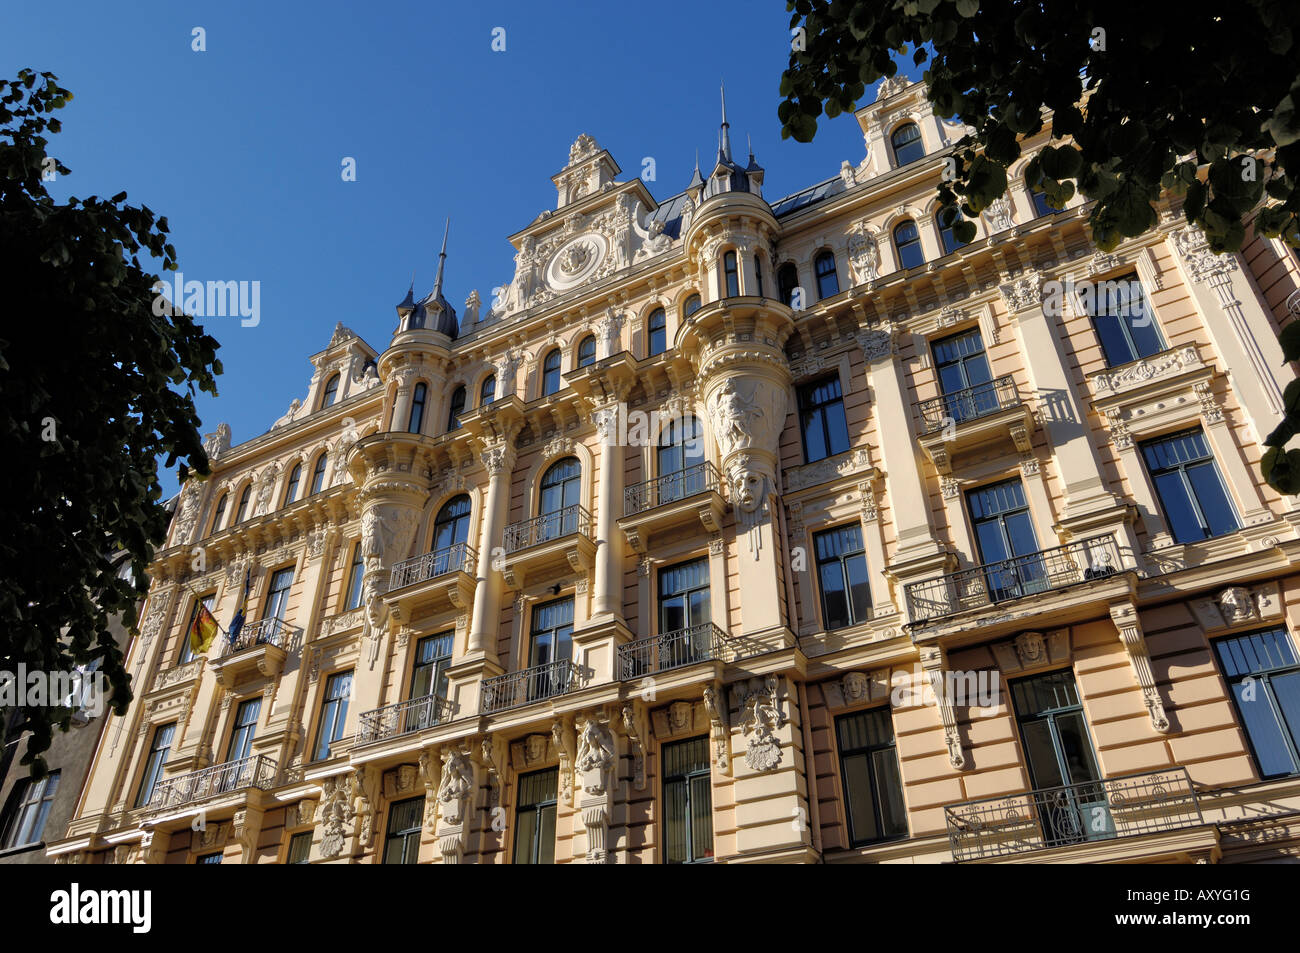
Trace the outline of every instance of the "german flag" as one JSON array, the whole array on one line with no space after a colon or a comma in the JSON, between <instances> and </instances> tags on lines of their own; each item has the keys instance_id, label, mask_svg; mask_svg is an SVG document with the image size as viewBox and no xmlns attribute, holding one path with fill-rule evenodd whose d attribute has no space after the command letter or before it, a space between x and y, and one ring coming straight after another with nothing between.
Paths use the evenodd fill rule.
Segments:
<instances>
[{"instance_id":1,"label":"german flag","mask_svg":"<svg viewBox=\"0 0 1300 953\"><path fill-rule=\"evenodd\" d=\"M195 655L206 653L214 640L219 629L217 621L207 606L200 603L189 630L189 638L192 651Z\"/></svg>"}]
</instances>

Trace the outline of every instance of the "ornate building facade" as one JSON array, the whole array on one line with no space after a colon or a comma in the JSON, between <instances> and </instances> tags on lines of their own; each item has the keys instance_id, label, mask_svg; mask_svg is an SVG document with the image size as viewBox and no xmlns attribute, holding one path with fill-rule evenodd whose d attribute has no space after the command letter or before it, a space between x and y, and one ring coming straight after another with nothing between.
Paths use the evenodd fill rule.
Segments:
<instances>
[{"instance_id":1,"label":"ornate building facade","mask_svg":"<svg viewBox=\"0 0 1300 953\"><path fill-rule=\"evenodd\" d=\"M225 426L209 437L212 477L185 485L129 659L137 697L126 717L111 716L75 816L49 855L71 863L982 862L1000 860L1236 862L1300 857L1299 509L1259 480L1258 460L1291 378L1275 337L1300 278L1295 252L1258 237L1239 255L1215 256L1169 203L1152 230L1106 254L1091 246L1083 205L1053 210L1017 174L963 246L935 215L934 189L960 130L933 115L920 87L887 80L858 116L867 158L826 181L772 203L763 196L763 168L732 153L725 112L715 168L661 203L584 134L554 178L557 202L509 240L517 251L513 279L457 312L442 293L446 240L433 292L401 301L394 336L380 352L341 325L317 355L308 394L266 433L233 447ZM192 658L184 635L200 601L226 626L242 606L246 620L235 636Z\"/></svg>"}]
</instances>

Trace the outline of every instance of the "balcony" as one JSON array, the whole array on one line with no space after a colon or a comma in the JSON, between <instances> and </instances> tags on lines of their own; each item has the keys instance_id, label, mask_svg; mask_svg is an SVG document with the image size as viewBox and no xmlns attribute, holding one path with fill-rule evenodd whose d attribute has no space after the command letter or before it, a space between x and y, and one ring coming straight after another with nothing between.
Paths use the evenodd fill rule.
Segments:
<instances>
[{"instance_id":1,"label":"balcony","mask_svg":"<svg viewBox=\"0 0 1300 953\"><path fill-rule=\"evenodd\" d=\"M355 745L359 746L421 731L450 721L453 713L450 701L435 695L428 695L362 713L359 717Z\"/></svg>"},{"instance_id":2,"label":"balcony","mask_svg":"<svg viewBox=\"0 0 1300 953\"><path fill-rule=\"evenodd\" d=\"M1121 573L1121 566L1117 544L1112 536L1099 536L1030 554L973 567L931 579L909 584L904 590L912 623L924 622L1082 584L1108 579Z\"/></svg>"},{"instance_id":3,"label":"balcony","mask_svg":"<svg viewBox=\"0 0 1300 953\"><path fill-rule=\"evenodd\" d=\"M227 689L233 686L241 676L255 672L267 677L278 675L282 668L296 630L279 619L273 617L244 625L233 642L228 642L226 650L222 657L211 663L211 668L218 684Z\"/></svg>"},{"instance_id":4,"label":"balcony","mask_svg":"<svg viewBox=\"0 0 1300 953\"><path fill-rule=\"evenodd\" d=\"M720 476L715 466L708 461L625 488L624 497L624 515L618 522L633 549L640 553L645 553L653 537L666 531L683 527L695 527L697 520L709 534L719 532L725 507L720 491Z\"/></svg>"},{"instance_id":5,"label":"balcony","mask_svg":"<svg viewBox=\"0 0 1300 953\"><path fill-rule=\"evenodd\" d=\"M277 761L264 755L257 755L234 761L216 765L175 777L164 779L158 783L148 804L149 810L160 811L183 807L196 802L251 789L268 790L274 786L278 773Z\"/></svg>"},{"instance_id":6,"label":"balcony","mask_svg":"<svg viewBox=\"0 0 1300 953\"><path fill-rule=\"evenodd\" d=\"M718 626L712 623L703 624L624 644L618 648L618 671L620 680L634 679L708 661L733 661L741 655L735 645Z\"/></svg>"},{"instance_id":7,"label":"balcony","mask_svg":"<svg viewBox=\"0 0 1300 953\"><path fill-rule=\"evenodd\" d=\"M1036 851L1096 843L1199 826L1204 823L1197 797L1186 767L1175 768L1045 789L946 806L945 817L953 858L958 862L986 860Z\"/></svg>"},{"instance_id":8,"label":"balcony","mask_svg":"<svg viewBox=\"0 0 1300 953\"><path fill-rule=\"evenodd\" d=\"M471 607L476 584L477 552L467 542L458 544L406 560L393 566L390 573L389 589L384 600L394 612L396 620L403 623L420 613L436 613L456 609L464 610Z\"/></svg>"},{"instance_id":9,"label":"balcony","mask_svg":"<svg viewBox=\"0 0 1300 953\"><path fill-rule=\"evenodd\" d=\"M1006 375L989 382L920 402L916 406L921 423L920 445L941 473L948 474L952 472L952 457L1005 441L1022 453L1031 451L1032 412L1019 396L1013 378Z\"/></svg>"},{"instance_id":10,"label":"balcony","mask_svg":"<svg viewBox=\"0 0 1300 953\"><path fill-rule=\"evenodd\" d=\"M523 588L528 578L540 575L549 577L572 572L584 574L591 570L596 546L592 538L590 514L580 505L575 504L565 508L506 526L503 536L504 561L502 570L507 586L516 589Z\"/></svg>"},{"instance_id":11,"label":"balcony","mask_svg":"<svg viewBox=\"0 0 1300 953\"><path fill-rule=\"evenodd\" d=\"M483 682L480 704L480 714L489 714L501 712L565 694L579 683L581 676L579 667L570 660L558 660L504 675L488 679Z\"/></svg>"}]
</instances>

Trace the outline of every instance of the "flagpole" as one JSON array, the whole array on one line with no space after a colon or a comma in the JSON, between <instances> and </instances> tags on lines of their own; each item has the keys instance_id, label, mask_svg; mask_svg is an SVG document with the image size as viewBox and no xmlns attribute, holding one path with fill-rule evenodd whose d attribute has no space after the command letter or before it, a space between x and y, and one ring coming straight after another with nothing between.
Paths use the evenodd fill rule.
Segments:
<instances>
[{"instance_id":1,"label":"flagpole","mask_svg":"<svg viewBox=\"0 0 1300 953\"><path fill-rule=\"evenodd\" d=\"M189 583L184 583L185 587L194 595L200 606L202 606L202 601L203 597L196 591L193 588ZM222 635L228 636L227 632L221 625L214 612L209 608L209 612ZM188 630L186 634L188 635Z\"/></svg>"}]
</instances>

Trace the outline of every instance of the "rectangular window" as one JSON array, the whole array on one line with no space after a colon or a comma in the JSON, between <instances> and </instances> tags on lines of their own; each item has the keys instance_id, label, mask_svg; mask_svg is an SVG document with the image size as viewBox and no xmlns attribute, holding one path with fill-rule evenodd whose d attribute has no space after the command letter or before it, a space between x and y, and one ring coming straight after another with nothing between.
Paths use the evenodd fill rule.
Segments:
<instances>
[{"instance_id":1,"label":"rectangular window","mask_svg":"<svg viewBox=\"0 0 1300 953\"><path fill-rule=\"evenodd\" d=\"M889 708L878 708L839 717L836 724L850 844L856 846L907 836L908 829L895 741Z\"/></svg>"},{"instance_id":2,"label":"rectangular window","mask_svg":"<svg viewBox=\"0 0 1300 953\"><path fill-rule=\"evenodd\" d=\"M529 667L541 666L572 659L573 603L572 596L533 607ZM529 678L527 688L529 701L550 697L569 691L570 670L562 666L536 673Z\"/></svg>"},{"instance_id":3,"label":"rectangular window","mask_svg":"<svg viewBox=\"0 0 1300 953\"><path fill-rule=\"evenodd\" d=\"M691 664L711 657L712 641L710 587L709 563L707 557L659 570L659 615L658 668L663 669Z\"/></svg>"},{"instance_id":4,"label":"rectangular window","mask_svg":"<svg viewBox=\"0 0 1300 953\"><path fill-rule=\"evenodd\" d=\"M357 608L361 605L362 587L364 572L364 561L362 553L362 545L359 540L354 547L350 567L347 593L344 611L349 611Z\"/></svg>"},{"instance_id":5,"label":"rectangular window","mask_svg":"<svg viewBox=\"0 0 1300 953\"><path fill-rule=\"evenodd\" d=\"M1102 346L1107 365L1113 367L1141 359L1165 350L1165 342L1153 319L1140 282L1134 272L1119 278L1095 282L1091 311L1092 322Z\"/></svg>"},{"instance_id":6,"label":"rectangular window","mask_svg":"<svg viewBox=\"0 0 1300 953\"><path fill-rule=\"evenodd\" d=\"M712 824L711 777L708 736L663 745L664 862L671 864L692 863L711 860L714 856Z\"/></svg>"},{"instance_id":7,"label":"rectangular window","mask_svg":"<svg viewBox=\"0 0 1300 953\"><path fill-rule=\"evenodd\" d=\"M283 620L287 609L289 592L293 579L293 567L287 567L273 572L268 592L263 619L269 619L273 618Z\"/></svg>"},{"instance_id":8,"label":"rectangular window","mask_svg":"<svg viewBox=\"0 0 1300 953\"><path fill-rule=\"evenodd\" d=\"M247 758L251 753L251 745L254 738L262 701L261 695L240 703L237 709L226 759L227 763Z\"/></svg>"},{"instance_id":9,"label":"rectangular window","mask_svg":"<svg viewBox=\"0 0 1300 953\"><path fill-rule=\"evenodd\" d=\"M522 775L518 778L517 787L519 801L516 816L513 862L517 864L554 864L556 810L558 782L558 769L553 768Z\"/></svg>"},{"instance_id":10,"label":"rectangular window","mask_svg":"<svg viewBox=\"0 0 1300 953\"><path fill-rule=\"evenodd\" d=\"M55 770L39 781L24 777L16 783L10 797L10 809L0 832L0 847L7 849L40 844L48 815L60 782L60 771Z\"/></svg>"},{"instance_id":11,"label":"rectangular window","mask_svg":"<svg viewBox=\"0 0 1300 953\"><path fill-rule=\"evenodd\" d=\"M387 831L382 862L386 864L417 864L419 845L423 823L425 797L420 797L394 802L390 807Z\"/></svg>"},{"instance_id":12,"label":"rectangular window","mask_svg":"<svg viewBox=\"0 0 1300 953\"><path fill-rule=\"evenodd\" d=\"M309 860L313 834L309 830L293 835L290 840L285 864L307 864Z\"/></svg>"},{"instance_id":13,"label":"rectangular window","mask_svg":"<svg viewBox=\"0 0 1300 953\"><path fill-rule=\"evenodd\" d=\"M447 671L452 656L453 632L448 632L420 639L416 646L409 698L414 699L430 696L446 698L448 688Z\"/></svg>"},{"instance_id":14,"label":"rectangular window","mask_svg":"<svg viewBox=\"0 0 1300 953\"><path fill-rule=\"evenodd\" d=\"M215 592L194 599L184 628L181 634L181 645L176 664L183 664L192 661L195 657L189 637L192 626L201 606L206 607L210 612L215 602Z\"/></svg>"},{"instance_id":15,"label":"rectangular window","mask_svg":"<svg viewBox=\"0 0 1300 953\"><path fill-rule=\"evenodd\" d=\"M802 433L805 462L810 463L848 450L850 445L840 379L837 375L799 387L800 428Z\"/></svg>"},{"instance_id":16,"label":"rectangular window","mask_svg":"<svg viewBox=\"0 0 1300 953\"><path fill-rule=\"evenodd\" d=\"M993 380L990 364L978 328L934 341L931 345L940 389L944 397L944 417L949 417L956 422L978 419L1001 409L996 385Z\"/></svg>"},{"instance_id":17,"label":"rectangular window","mask_svg":"<svg viewBox=\"0 0 1300 953\"><path fill-rule=\"evenodd\" d=\"M221 864L223 856L221 852L216 852L196 857L195 864L200 865L206 865Z\"/></svg>"},{"instance_id":18,"label":"rectangular window","mask_svg":"<svg viewBox=\"0 0 1300 953\"><path fill-rule=\"evenodd\" d=\"M137 799L136 806L140 807L148 804L161 777L164 766L168 757L176 723L159 726L155 731L149 751L141 784Z\"/></svg>"},{"instance_id":19,"label":"rectangular window","mask_svg":"<svg viewBox=\"0 0 1300 953\"><path fill-rule=\"evenodd\" d=\"M1050 581L1040 551L1022 483L1018 478L970 490L965 496L981 563L985 566L985 580L991 600L1012 599L1042 591Z\"/></svg>"},{"instance_id":20,"label":"rectangular window","mask_svg":"<svg viewBox=\"0 0 1300 953\"><path fill-rule=\"evenodd\" d=\"M1203 431L1199 427L1140 444L1142 452L1171 532L1178 543L1193 542L1235 531L1241 526Z\"/></svg>"},{"instance_id":21,"label":"rectangular window","mask_svg":"<svg viewBox=\"0 0 1300 953\"><path fill-rule=\"evenodd\" d=\"M314 756L316 762L330 757L330 746L341 739L344 733L353 678L353 671L347 670L330 676L327 682Z\"/></svg>"},{"instance_id":22,"label":"rectangular window","mask_svg":"<svg viewBox=\"0 0 1300 953\"><path fill-rule=\"evenodd\" d=\"M824 626L828 631L866 621L871 617L871 601L867 566L860 524L855 523L814 534L814 548L821 594Z\"/></svg>"},{"instance_id":23,"label":"rectangular window","mask_svg":"<svg viewBox=\"0 0 1300 953\"><path fill-rule=\"evenodd\" d=\"M1214 644L1221 669L1229 684L1240 719L1245 728L1260 776L1267 779L1300 774L1300 662L1288 630L1283 626L1264 631L1217 639Z\"/></svg>"}]
</instances>

